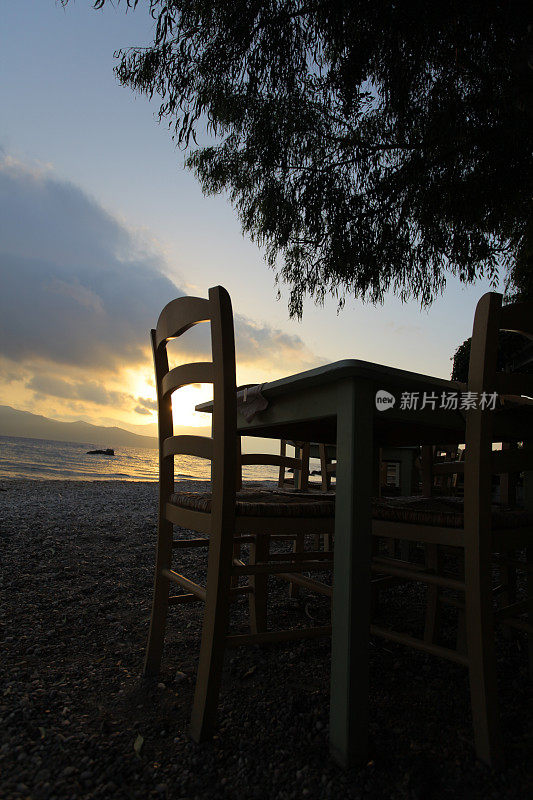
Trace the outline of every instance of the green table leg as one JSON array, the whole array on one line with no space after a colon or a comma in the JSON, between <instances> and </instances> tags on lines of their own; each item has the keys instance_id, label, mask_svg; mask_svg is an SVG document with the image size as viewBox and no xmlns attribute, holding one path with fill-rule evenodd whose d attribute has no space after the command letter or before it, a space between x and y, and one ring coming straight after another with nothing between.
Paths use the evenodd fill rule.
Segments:
<instances>
[{"instance_id":1,"label":"green table leg","mask_svg":"<svg viewBox=\"0 0 533 800\"><path fill-rule=\"evenodd\" d=\"M367 759L368 722L370 597L371 519L370 500L372 488L373 428L374 393L371 386L348 380L339 383L337 403L337 471L334 574L330 720L330 750L333 757L344 767L363 765Z\"/></svg>"}]
</instances>

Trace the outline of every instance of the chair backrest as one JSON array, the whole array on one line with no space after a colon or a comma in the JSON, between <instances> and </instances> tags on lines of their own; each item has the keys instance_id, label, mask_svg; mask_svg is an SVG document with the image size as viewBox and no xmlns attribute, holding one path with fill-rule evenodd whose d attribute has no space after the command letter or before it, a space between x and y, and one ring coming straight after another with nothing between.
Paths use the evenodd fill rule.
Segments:
<instances>
[{"instance_id":1,"label":"chair backrest","mask_svg":"<svg viewBox=\"0 0 533 800\"><path fill-rule=\"evenodd\" d=\"M167 503L174 489L174 455L189 455L211 460L212 490L211 512L214 526L218 522L231 532L233 528L232 522L235 514L235 492L242 487L241 467L247 465L267 465L305 470L305 483L307 479L308 468L303 459L271 454L241 454L240 437L237 433L237 414L234 328L231 301L228 293L222 286L209 289L209 299L190 297L180 297L167 304L159 316L156 329L151 331L158 404L159 436L160 503ZM196 383L213 384L212 436L174 435L171 394L181 387ZM192 327L200 322L209 322L211 329L212 361L183 364L169 369L167 346L169 340L182 336Z\"/></svg>"},{"instance_id":2,"label":"chair backrest","mask_svg":"<svg viewBox=\"0 0 533 800\"><path fill-rule=\"evenodd\" d=\"M471 346L468 381L468 391L495 390L501 394L524 394L533 395L533 375L519 372L497 372L498 334L500 330L517 333L533 339L533 303L519 303L502 305L502 294L489 292L479 300L475 313Z\"/></svg>"},{"instance_id":3,"label":"chair backrest","mask_svg":"<svg viewBox=\"0 0 533 800\"><path fill-rule=\"evenodd\" d=\"M305 490L308 488L309 465L309 447L305 448L305 446L299 450L298 445L295 448L296 452L294 457L286 455L286 441L281 439L280 454L248 453L239 453L238 458L240 466L258 465L279 467L278 487L282 488L288 483L295 488ZM292 469L294 473L299 475L298 485L294 487L294 480L288 480L284 477L286 469ZM239 474L237 479L239 489L242 482L242 472L241 479L239 484Z\"/></svg>"},{"instance_id":4,"label":"chair backrest","mask_svg":"<svg viewBox=\"0 0 533 800\"><path fill-rule=\"evenodd\" d=\"M210 460L212 465L212 515L220 524L232 526L235 509L235 492L237 469L237 419L234 330L231 301L228 292L221 286L210 288L208 299L192 297L180 297L167 304L159 316L156 329L151 332L157 392L159 430L160 503L166 503L174 488L174 455L190 455ZM199 383L213 383L213 403L212 436L174 435L171 397L173 392L184 386ZM167 344L169 340L181 336L199 322L210 322L213 361L183 364L169 370Z\"/></svg>"},{"instance_id":5,"label":"chair backrest","mask_svg":"<svg viewBox=\"0 0 533 800\"><path fill-rule=\"evenodd\" d=\"M507 450L492 453L494 417L489 398L494 394L531 395L533 391L533 375L497 372L498 334L500 330L513 331L533 338L533 304L525 303L502 306L502 295L491 291L481 298L476 308L473 327L467 389L476 399L476 405L466 412L465 459L465 524L476 521L475 528L490 530L490 501L493 472L503 473L513 469L531 468L531 449Z\"/></svg>"},{"instance_id":6,"label":"chair backrest","mask_svg":"<svg viewBox=\"0 0 533 800\"><path fill-rule=\"evenodd\" d=\"M309 488L309 470L310 444L307 442L294 442L282 439L280 442L280 452L279 456L274 456L279 467L278 482L278 487L282 488L289 486L305 491ZM295 451L294 457L290 457L286 455L287 444L293 446ZM293 469L293 476L289 478L286 475L286 469Z\"/></svg>"}]
</instances>

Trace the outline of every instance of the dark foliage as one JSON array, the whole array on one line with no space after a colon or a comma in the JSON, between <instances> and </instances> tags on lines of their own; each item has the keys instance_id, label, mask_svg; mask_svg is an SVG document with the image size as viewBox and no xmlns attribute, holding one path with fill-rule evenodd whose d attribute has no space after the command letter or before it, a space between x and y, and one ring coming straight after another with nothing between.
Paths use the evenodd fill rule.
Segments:
<instances>
[{"instance_id":1,"label":"dark foliage","mask_svg":"<svg viewBox=\"0 0 533 800\"><path fill-rule=\"evenodd\" d=\"M517 260L510 273L504 303L527 302L533 301L533 237L522 243ZM531 348L531 340L520 334L505 331L501 331L499 335L499 345L497 369L501 371L515 370L524 373L533 373L533 364L526 364L516 368L515 363L524 353L526 348ZM454 352L451 379L467 383L471 346L471 338L467 338ZM532 226L529 222L530 231Z\"/></svg>"},{"instance_id":2,"label":"dark foliage","mask_svg":"<svg viewBox=\"0 0 533 800\"><path fill-rule=\"evenodd\" d=\"M299 317L306 294L320 301L328 292L341 299L348 293L376 303L390 288L403 298L414 297L427 305L444 286L450 272L469 283L482 274L491 278L531 249L533 154L533 7L530 0L497 0L429 3L424 0L360 0L356 3L339 0L237 0L229 4L191 0L145 0L157 24L153 45L118 53L117 75L123 84L161 100L160 117L167 119L181 147L188 149L206 127L215 144L189 149L186 163L196 173L206 193L227 191L238 212L245 232L265 248L268 262L291 288L290 311ZM139 0L127 0L135 8Z\"/></svg>"},{"instance_id":3,"label":"dark foliage","mask_svg":"<svg viewBox=\"0 0 533 800\"><path fill-rule=\"evenodd\" d=\"M520 334L504 331L499 333L499 342L497 371L507 371L512 370L513 362L530 342L529 340ZM462 343L457 349L453 357L453 365L451 379L467 383L469 366L471 343L471 337ZM533 366L522 367L516 371L529 373L533 372Z\"/></svg>"}]
</instances>

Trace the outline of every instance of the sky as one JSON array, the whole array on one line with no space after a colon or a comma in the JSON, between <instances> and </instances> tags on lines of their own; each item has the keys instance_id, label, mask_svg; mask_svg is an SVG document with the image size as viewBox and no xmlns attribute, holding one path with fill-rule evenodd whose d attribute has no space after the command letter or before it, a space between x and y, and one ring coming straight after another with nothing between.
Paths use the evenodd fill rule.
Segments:
<instances>
[{"instance_id":1,"label":"sky","mask_svg":"<svg viewBox=\"0 0 533 800\"><path fill-rule=\"evenodd\" d=\"M126 13L125 1L96 12L89 0L72 0L65 9L53 0L1 0L0 21L0 403L65 421L82 420L102 425L117 424L134 431L151 432L156 419L149 332L166 302L185 293L205 297L210 286L221 284L230 292L234 309L238 383L264 382L342 359L355 358L449 378L452 353L471 332L474 309L479 297L491 288L485 280L466 288L451 278L444 294L427 311L389 295L382 306L365 305L349 297L340 313L333 298L320 307L308 300L301 323L288 317L286 288L278 301L274 276L258 247L242 235L237 216L226 196L204 197L194 176L183 168L184 154L176 148L166 124L157 122L158 103L120 86L113 73L115 50L152 41L153 23L142 1L136 11ZM206 396L196 387L180 390L174 404L181 425L205 425L205 416L194 413L194 405ZM181 341L175 359L200 360L207 350L207 332L198 328Z\"/></svg>"}]
</instances>

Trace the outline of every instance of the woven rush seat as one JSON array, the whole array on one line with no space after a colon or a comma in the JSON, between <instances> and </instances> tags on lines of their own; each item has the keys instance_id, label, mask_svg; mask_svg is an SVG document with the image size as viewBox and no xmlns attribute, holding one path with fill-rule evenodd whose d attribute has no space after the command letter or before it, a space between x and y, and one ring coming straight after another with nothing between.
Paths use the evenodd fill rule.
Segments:
<instances>
[{"instance_id":1,"label":"woven rush seat","mask_svg":"<svg viewBox=\"0 0 533 800\"><path fill-rule=\"evenodd\" d=\"M464 525L463 499L455 497L427 497L413 496L411 497L374 498L372 502L372 515L374 519L415 524L462 529ZM533 525L533 514L516 508L509 509L498 507L492 509L492 530L499 529L519 528Z\"/></svg>"},{"instance_id":2,"label":"woven rush seat","mask_svg":"<svg viewBox=\"0 0 533 800\"><path fill-rule=\"evenodd\" d=\"M271 517L304 517L329 518L334 516L335 503L332 497L325 499L323 494L313 494L305 492L291 492L272 490L244 489L236 493L236 516ZM210 513L212 496L210 492L173 492L169 499L171 504L192 510Z\"/></svg>"}]
</instances>

